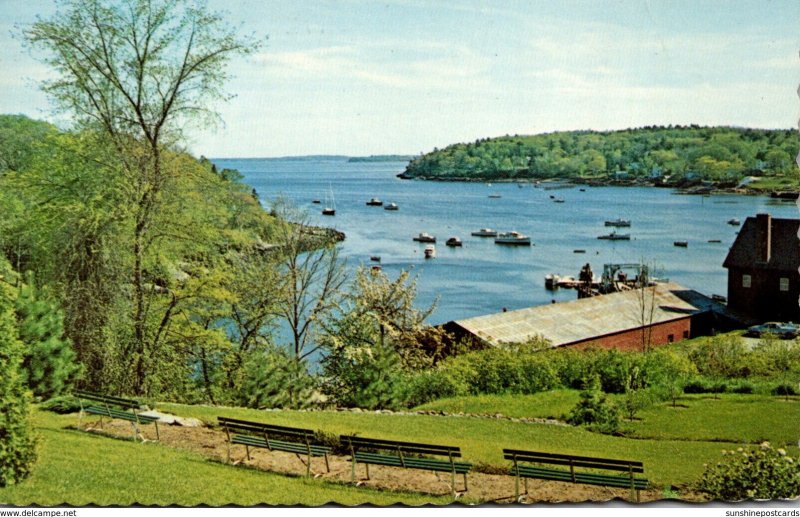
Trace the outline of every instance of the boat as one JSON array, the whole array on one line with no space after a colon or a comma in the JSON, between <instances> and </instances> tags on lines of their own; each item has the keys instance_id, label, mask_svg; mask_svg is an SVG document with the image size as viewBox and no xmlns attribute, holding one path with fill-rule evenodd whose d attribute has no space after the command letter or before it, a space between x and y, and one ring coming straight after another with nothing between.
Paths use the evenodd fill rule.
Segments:
<instances>
[{"instance_id":1,"label":"boat","mask_svg":"<svg viewBox=\"0 0 800 517\"><path fill-rule=\"evenodd\" d=\"M487 196L490 198L497 199L501 198L501 195L495 194L494 194Z\"/></svg>"},{"instance_id":2,"label":"boat","mask_svg":"<svg viewBox=\"0 0 800 517\"><path fill-rule=\"evenodd\" d=\"M631 225L631 221L620 218L619 218L615 220L605 221L604 225L608 227L630 227Z\"/></svg>"},{"instance_id":3,"label":"boat","mask_svg":"<svg viewBox=\"0 0 800 517\"><path fill-rule=\"evenodd\" d=\"M322 215L331 216L335 216L336 211L335 204L335 200L333 196L332 188L329 187L330 197L330 201L331 205L327 206L329 201L326 195L326 207L321 210Z\"/></svg>"},{"instance_id":4,"label":"boat","mask_svg":"<svg viewBox=\"0 0 800 517\"><path fill-rule=\"evenodd\" d=\"M311 203L316 204L321 204L321 201L319 199L315 199L311 201L313 202Z\"/></svg>"},{"instance_id":5,"label":"boat","mask_svg":"<svg viewBox=\"0 0 800 517\"><path fill-rule=\"evenodd\" d=\"M605 240L630 240L630 234L619 234L615 231L612 231L610 234L598 236L598 239Z\"/></svg>"},{"instance_id":6,"label":"boat","mask_svg":"<svg viewBox=\"0 0 800 517\"><path fill-rule=\"evenodd\" d=\"M560 276L556 274L546 274L545 277L545 288L549 290L553 290L558 287L558 283L560 279Z\"/></svg>"},{"instance_id":7,"label":"boat","mask_svg":"<svg viewBox=\"0 0 800 517\"><path fill-rule=\"evenodd\" d=\"M425 247L424 251L424 255L426 259L435 258L436 256L436 249L434 245L430 244Z\"/></svg>"},{"instance_id":8,"label":"boat","mask_svg":"<svg viewBox=\"0 0 800 517\"><path fill-rule=\"evenodd\" d=\"M736 218L733 218L729 220L728 219L727 224L737 226L741 224L740 220Z\"/></svg>"},{"instance_id":9,"label":"boat","mask_svg":"<svg viewBox=\"0 0 800 517\"><path fill-rule=\"evenodd\" d=\"M563 203L566 201L562 198L555 198L553 201L556 203Z\"/></svg>"},{"instance_id":10,"label":"boat","mask_svg":"<svg viewBox=\"0 0 800 517\"><path fill-rule=\"evenodd\" d=\"M462 242L460 238L456 237L451 237L446 241L446 245L450 247L462 247Z\"/></svg>"},{"instance_id":11,"label":"boat","mask_svg":"<svg viewBox=\"0 0 800 517\"><path fill-rule=\"evenodd\" d=\"M494 241L495 244L508 245L517 245L530 246L531 242L530 237L526 236L515 231L511 231L498 234Z\"/></svg>"},{"instance_id":12,"label":"boat","mask_svg":"<svg viewBox=\"0 0 800 517\"><path fill-rule=\"evenodd\" d=\"M418 236L414 237L413 240L419 242L424 242L435 243L436 241L436 237L429 234L425 232L421 232Z\"/></svg>"},{"instance_id":13,"label":"boat","mask_svg":"<svg viewBox=\"0 0 800 517\"><path fill-rule=\"evenodd\" d=\"M574 248L573 253L579 254L586 253L586 250L584 249L575 249Z\"/></svg>"},{"instance_id":14,"label":"boat","mask_svg":"<svg viewBox=\"0 0 800 517\"><path fill-rule=\"evenodd\" d=\"M399 208L397 204L393 202L389 203L384 206L384 210L396 211Z\"/></svg>"},{"instance_id":15,"label":"boat","mask_svg":"<svg viewBox=\"0 0 800 517\"><path fill-rule=\"evenodd\" d=\"M384 204L383 203L380 199L376 198L371 198L370 200L366 202L367 207L368 206L381 206Z\"/></svg>"},{"instance_id":16,"label":"boat","mask_svg":"<svg viewBox=\"0 0 800 517\"><path fill-rule=\"evenodd\" d=\"M679 247L688 247L688 242L686 241L674 241L674 246Z\"/></svg>"},{"instance_id":17,"label":"boat","mask_svg":"<svg viewBox=\"0 0 800 517\"><path fill-rule=\"evenodd\" d=\"M486 228L482 228L481 230L475 231L471 233L472 236L483 237L496 237L498 233L496 230L494 230Z\"/></svg>"},{"instance_id":18,"label":"boat","mask_svg":"<svg viewBox=\"0 0 800 517\"><path fill-rule=\"evenodd\" d=\"M370 260L374 262L379 262L381 261L381 257L376 255L374 255L370 257Z\"/></svg>"},{"instance_id":19,"label":"boat","mask_svg":"<svg viewBox=\"0 0 800 517\"><path fill-rule=\"evenodd\" d=\"M721 240L717 239L712 239L708 240L708 243L721 243Z\"/></svg>"}]
</instances>

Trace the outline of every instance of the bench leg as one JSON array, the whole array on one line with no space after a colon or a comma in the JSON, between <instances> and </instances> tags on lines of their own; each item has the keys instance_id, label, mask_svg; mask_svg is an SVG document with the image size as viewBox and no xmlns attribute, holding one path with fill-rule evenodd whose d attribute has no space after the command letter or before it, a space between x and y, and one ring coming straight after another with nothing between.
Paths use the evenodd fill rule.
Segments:
<instances>
[{"instance_id":1,"label":"bench leg","mask_svg":"<svg viewBox=\"0 0 800 517\"><path fill-rule=\"evenodd\" d=\"M515 501L518 502L520 497L519 484L519 475L515 475Z\"/></svg>"},{"instance_id":2,"label":"bench leg","mask_svg":"<svg viewBox=\"0 0 800 517\"><path fill-rule=\"evenodd\" d=\"M463 475L464 481L464 489L465 493L468 489L467 480L467 475L466 471Z\"/></svg>"},{"instance_id":3,"label":"bench leg","mask_svg":"<svg viewBox=\"0 0 800 517\"><path fill-rule=\"evenodd\" d=\"M327 472L330 473L329 461L328 458L327 454L328 453L324 454L325 463Z\"/></svg>"},{"instance_id":4,"label":"bench leg","mask_svg":"<svg viewBox=\"0 0 800 517\"><path fill-rule=\"evenodd\" d=\"M369 463L367 463L365 464L366 474L366 479L369 480L370 480L369 469Z\"/></svg>"},{"instance_id":5,"label":"bench leg","mask_svg":"<svg viewBox=\"0 0 800 517\"><path fill-rule=\"evenodd\" d=\"M311 456L310 453L307 457L306 472L306 477L310 477L311 460Z\"/></svg>"},{"instance_id":6,"label":"bench leg","mask_svg":"<svg viewBox=\"0 0 800 517\"><path fill-rule=\"evenodd\" d=\"M157 421L154 422L156 432L157 440L158 441L160 441L160 436L159 429Z\"/></svg>"},{"instance_id":7,"label":"bench leg","mask_svg":"<svg viewBox=\"0 0 800 517\"><path fill-rule=\"evenodd\" d=\"M525 495L528 495L529 490L528 487L528 478L525 478L524 481Z\"/></svg>"},{"instance_id":8,"label":"bench leg","mask_svg":"<svg viewBox=\"0 0 800 517\"><path fill-rule=\"evenodd\" d=\"M247 460L252 462L249 450L249 446L245 445L246 449Z\"/></svg>"},{"instance_id":9,"label":"bench leg","mask_svg":"<svg viewBox=\"0 0 800 517\"><path fill-rule=\"evenodd\" d=\"M351 482L355 484L356 482L356 460L354 456L352 456L351 459Z\"/></svg>"}]
</instances>

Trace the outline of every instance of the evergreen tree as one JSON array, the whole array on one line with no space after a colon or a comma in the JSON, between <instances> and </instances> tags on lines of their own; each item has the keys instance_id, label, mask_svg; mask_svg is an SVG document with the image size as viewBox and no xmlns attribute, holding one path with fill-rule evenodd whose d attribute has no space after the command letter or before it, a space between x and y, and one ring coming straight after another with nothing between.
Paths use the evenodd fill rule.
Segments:
<instances>
[{"instance_id":1,"label":"evergreen tree","mask_svg":"<svg viewBox=\"0 0 800 517\"><path fill-rule=\"evenodd\" d=\"M35 287L32 275L28 275L26 284L21 284L16 301L16 310L19 328L19 338L25 346L22 367L22 374L27 386L36 398L47 399L62 393L73 383L80 370L75 361L76 356L69 340L63 338L64 331L63 314L56 303L44 292Z\"/></svg>"},{"instance_id":2,"label":"evergreen tree","mask_svg":"<svg viewBox=\"0 0 800 517\"><path fill-rule=\"evenodd\" d=\"M22 359L22 345L18 339L14 308L15 288L10 284L13 273L5 259L0 259L0 487L11 485L25 478L30 472L35 459L35 446L28 418L28 402L29 396L25 390L20 367Z\"/></svg>"}]
</instances>

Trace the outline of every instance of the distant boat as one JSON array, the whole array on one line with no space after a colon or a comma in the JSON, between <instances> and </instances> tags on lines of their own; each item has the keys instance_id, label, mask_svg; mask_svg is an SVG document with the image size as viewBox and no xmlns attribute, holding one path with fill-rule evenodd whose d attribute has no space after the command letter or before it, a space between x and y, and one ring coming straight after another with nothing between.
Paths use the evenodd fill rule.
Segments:
<instances>
[{"instance_id":1,"label":"distant boat","mask_svg":"<svg viewBox=\"0 0 800 517\"><path fill-rule=\"evenodd\" d=\"M562 198L555 198L554 201L556 203L563 203L566 201Z\"/></svg>"},{"instance_id":2,"label":"distant boat","mask_svg":"<svg viewBox=\"0 0 800 517\"><path fill-rule=\"evenodd\" d=\"M490 198L492 198L496 199L501 198L501 195L495 194L493 194L488 196Z\"/></svg>"},{"instance_id":3,"label":"distant boat","mask_svg":"<svg viewBox=\"0 0 800 517\"><path fill-rule=\"evenodd\" d=\"M429 234L425 232L421 232L418 236L414 237L413 240L419 242L424 242L435 243L436 241L436 237Z\"/></svg>"},{"instance_id":4,"label":"distant boat","mask_svg":"<svg viewBox=\"0 0 800 517\"><path fill-rule=\"evenodd\" d=\"M580 192L584 192L587 190L583 188L580 188L579 190Z\"/></svg>"},{"instance_id":5,"label":"distant boat","mask_svg":"<svg viewBox=\"0 0 800 517\"><path fill-rule=\"evenodd\" d=\"M531 242L530 237L526 236L515 231L499 233L494 240L495 244L508 245L517 245L530 246Z\"/></svg>"},{"instance_id":6,"label":"distant boat","mask_svg":"<svg viewBox=\"0 0 800 517\"><path fill-rule=\"evenodd\" d=\"M446 245L450 247L462 247L462 242L460 238L456 237L451 237L446 241Z\"/></svg>"},{"instance_id":7,"label":"distant boat","mask_svg":"<svg viewBox=\"0 0 800 517\"><path fill-rule=\"evenodd\" d=\"M335 216L336 211L335 204L335 200L333 194L332 188L329 187L330 201L326 195L326 206L330 202L331 204L322 209L321 214L329 216Z\"/></svg>"},{"instance_id":8,"label":"distant boat","mask_svg":"<svg viewBox=\"0 0 800 517\"><path fill-rule=\"evenodd\" d=\"M574 249L572 252L577 254L586 253L586 250L584 249Z\"/></svg>"},{"instance_id":9,"label":"distant boat","mask_svg":"<svg viewBox=\"0 0 800 517\"><path fill-rule=\"evenodd\" d=\"M712 239L707 241L709 242L707 243L721 243L721 240L717 239Z\"/></svg>"},{"instance_id":10,"label":"distant boat","mask_svg":"<svg viewBox=\"0 0 800 517\"><path fill-rule=\"evenodd\" d=\"M686 241L674 241L674 246L679 247L688 247L688 242Z\"/></svg>"},{"instance_id":11,"label":"distant boat","mask_svg":"<svg viewBox=\"0 0 800 517\"><path fill-rule=\"evenodd\" d=\"M393 202L389 203L384 206L384 210L396 211L399 208L397 204Z\"/></svg>"},{"instance_id":12,"label":"distant boat","mask_svg":"<svg viewBox=\"0 0 800 517\"><path fill-rule=\"evenodd\" d=\"M608 220L604 222L604 225L608 227L630 227L631 225L631 221L620 218L619 218L615 220Z\"/></svg>"},{"instance_id":13,"label":"distant boat","mask_svg":"<svg viewBox=\"0 0 800 517\"><path fill-rule=\"evenodd\" d=\"M546 274L545 277L545 288L549 290L553 290L557 288L560 280L560 276L556 274Z\"/></svg>"},{"instance_id":14,"label":"distant boat","mask_svg":"<svg viewBox=\"0 0 800 517\"><path fill-rule=\"evenodd\" d=\"M436 249L434 245L430 244L425 247L424 251L424 255L426 259L435 258L436 256Z\"/></svg>"},{"instance_id":15,"label":"distant boat","mask_svg":"<svg viewBox=\"0 0 800 517\"><path fill-rule=\"evenodd\" d=\"M383 203L380 199L376 198L371 198L370 200L366 202L366 205L371 206L381 206L384 204Z\"/></svg>"},{"instance_id":16,"label":"distant boat","mask_svg":"<svg viewBox=\"0 0 800 517\"><path fill-rule=\"evenodd\" d=\"M370 257L370 260L374 262L379 262L381 261L381 257L376 255L374 255Z\"/></svg>"},{"instance_id":17,"label":"distant boat","mask_svg":"<svg viewBox=\"0 0 800 517\"><path fill-rule=\"evenodd\" d=\"M741 224L740 220L736 218L733 218L729 220L728 219L727 224L737 226Z\"/></svg>"},{"instance_id":18,"label":"distant boat","mask_svg":"<svg viewBox=\"0 0 800 517\"><path fill-rule=\"evenodd\" d=\"M472 236L483 237L496 237L499 233L495 230L490 229L486 228L483 228L479 230L471 233Z\"/></svg>"},{"instance_id":19,"label":"distant boat","mask_svg":"<svg viewBox=\"0 0 800 517\"><path fill-rule=\"evenodd\" d=\"M314 204L321 204L321 201L319 199L315 199L311 202Z\"/></svg>"},{"instance_id":20,"label":"distant boat","mask_svg":"<svg viewBox=\"0 0 800 517\"><path fill-rule=\"evenodd\" d=\"M631 240L630 234L618 234L615 230L610 233L611 234L598 236L598 239L605 240Z\"/></svg>"}]
</instances>

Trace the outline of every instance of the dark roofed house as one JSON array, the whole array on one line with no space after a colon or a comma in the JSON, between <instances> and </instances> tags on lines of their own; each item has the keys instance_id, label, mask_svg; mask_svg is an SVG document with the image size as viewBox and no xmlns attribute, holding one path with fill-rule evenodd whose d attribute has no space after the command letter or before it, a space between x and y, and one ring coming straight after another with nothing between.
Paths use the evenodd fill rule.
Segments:
<instances>
[{"instance_id":1,"label":"dark roofed house","mask_svg":"<svg viewBox=\"0 0 800 517\"><path fill-rule=\"evenodd\" d=\"M728 270L728 308L742 315L757 320L800 321L800 306L798 300L800 296L800 241L798 235L800 220L772 218L770 214L759 214L755 217L747 217L723 264Z\"/></svg>"}]
</instances>

